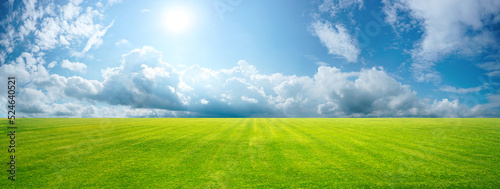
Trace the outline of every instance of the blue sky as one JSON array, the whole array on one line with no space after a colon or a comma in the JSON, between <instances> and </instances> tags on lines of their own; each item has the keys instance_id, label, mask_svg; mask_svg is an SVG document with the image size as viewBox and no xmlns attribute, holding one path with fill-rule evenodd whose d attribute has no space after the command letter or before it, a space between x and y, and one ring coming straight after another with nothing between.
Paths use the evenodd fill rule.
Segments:
<instances>
[{"instance_id":1,"label":"blue sky","mask_svg":"<svg viewBox=\"0 0 500 189\"><path fill-rule=\"evenodd\" d=\"M17 77L16 115L20 117L500 117L500 2L493 0L471 1L393 0L372 1L356 0L271 1L251 0L202 0L138 1L122 0L84 1L78 0L62 1L10 0L1 4L0 28L0 77L5 83L8 76ZM7 106L7 95L2 95L0 101ZM6 88L1 88L0 94L7 94ZM7 112L5 107L0 113L5 117Z\"/></svg>"}]
</instances>

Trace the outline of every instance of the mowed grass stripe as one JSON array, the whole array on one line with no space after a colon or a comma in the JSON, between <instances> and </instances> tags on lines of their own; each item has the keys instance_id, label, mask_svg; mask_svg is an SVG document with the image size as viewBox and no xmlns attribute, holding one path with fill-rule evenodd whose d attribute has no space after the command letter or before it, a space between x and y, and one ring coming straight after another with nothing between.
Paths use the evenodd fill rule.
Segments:
<instances>
[{"instance_id":1,"label":"mowed grass stripe","mask_svg":"<svg viewBox=\"0 0 500 189\"><path fill-rule=\"evenodd\" d=\"M427 152L438 150L437 146L423 146L420 140L417 140L409 138L405 140L395 137L392 138L378 134L373 134L373 132L360 132L359 129L343 129L339 132L343 132L343 136L350 136L350 140L358 144L359 145L364 146L368 145L371 147L367 149L372 149L377 146L370 145L373 144L383 144L379 147L389 147L395 150L405 153L409 155L414 155L425 156ZM399 130L395 132L405 133L405 130ZM396 143L398 145L392 145Z\"/></svg>"},{"instance_id":2,"label":"mowed grass stripe","mask_svg":"<svg viewBox=\"0 0 500 189\"><path fill-rule=\"evenodd\" d=\"M43 135L37 139L20 137L20 139L27 144L27 149L36 152L39 148L56 150L64 148L70 148L76 145L81 143L92 144L100 144L97 146L101 147L106 142L102 140L112 139L113 138L108 136L112 134L114 135L118 134L117 130L104 130L98 127L96 123L89 120L83 119L89 125L86 127L77 127L79 128L71 127L75 130L72 132L68 132L56 130L50 133L57 135L59 137L48 137ZM20 131L23 135L21 136L25 136L31 133L23 133ZM116 127L120 127L123 124L117 123ZM40 142L45 141L47 142ZM106 137L103 136L106 135Z\"/></svg>"},{"instance_id":3,"label":"mowed grass stripe","mask_svg":"<svg viewBox=\"0 0 500 189\"><path fill-rule=\"evenodd\" d=\"M123 119L113 119L112 123L109 119L67 119L66 122L60 122L56 120L60 119L51 118L47 119L41 118L35 119L38 122L31 122L34 120L28 119L19 119L18 122L19 125L36 125L40 123L49 123L47 127L52 129L51 132L44 133L42 134L47 134L41 137L38 135L34 135L31 133L40 133L27 128L21 126L19 132L23 133L24 140L28 140L31 142L47 141L48 140L57 141L62 138L70 138L84 134L95 133L100 132L111 131L111 130L115 133L119 133L121 129L125 129L128 126L132 126L141 121L142 120L132 119L128 122ZM79 122L78 126L71 125L67 127L63 126L68 124L67 122ZM56 122L54 124L54 119ZM27 129L28 131L23 130Z\"/></svg>"},{"instance_id":4,"label":"mowed grass stripe","mask_svg":"<svg viewBox=\"0 0 500 189\"><path fill-rule=\"evenodd\" d=\"M243 161L239 158L240 156L238 149L247 139L249 135L248 132L249 127L247 125L249 121L241 119L233 125L231 125L231 130L228 130L227 138L223 136L212 142L216 145L215 149L213 154L207 155L207 160L201 166L202 170L201 172L205 174L200 175L200 179L203 179L205 183L204 187L213 188L219 188L226 187L230 186L231 179L240 178L234 174L240 174L239 170L235 170L236 167L240 167L240 164L248 163Z\"/></svg>"},{"instance_id":5,"label":"mowed grass stripe","mask_svg":"<svg viewBox=\"0 0 500 189\"><path fill-rule=\"evenodd\" d=\"M79 153L77 150L81 150L84 152L88 152L92 150L100 151L94 148L97 146L102 147L102 145L98 145L98 143L92 140L88 141L86 137L90 137L92 133L88 133L91 128L84 128L84 130L81 130L80 133L85 133L87 134L80 134L83 136L70 138L73 140L73 144L68 145L76 150L69 150L65 152L56 152L46 153L42 155L34 156L40 158L39 161L47 161L46 157L50 157L51 161L58 162L71 162L70 165L78 163L79 162L74 160L76 156L76 160L86 159L85 155L92 155L89 153ZM43 148L45 146L37 146L37 143L26 146L31 146L38 147L34 149L40 149L40 147L43 149L58 149L57 145L51 145L51 148ZM96 137L96 139L108 139L113 137L111 135L109 138L101 137ZM118 145L124 148L130 147L127 145ZM77 144L84 144L79 146L75 146L75 142ZM59 134L64 136L64 131ZM119 149L114 148L114 150L119 152ZM43 167L37 167L41 169L45 167ZM56 172L59 170L51 170ZM49 140L53 140L51 137ZM120 141L119 139L114 141ZM28 154L32 154L29 151ZM157 129L157 127L152 127ZM116 133L118 132L113 132Z\"/></svg>"},{"instance_id":6,"label":"mowed grass stripe","mask_svg":"<svg viewBox=\"0 0 500 189\"><path fill-rule=\"evenodd\" d=\"M287 160L287 166L282 168L294 179L298 181L293 187L303 187L303 184L310 182L318 183L318 186L333 186L341 184L353 177L351 173L347 171L343 171L344 167L341 166L343 159L333 158L342 154L345 156L349 154L341 148L332 145L327 148L324 148L323 143L317 141L290 128L290 124L296 124L294 119L278 119L275 123L286 135L286 143L281 147ZM311 169L315 170L315 172L307 171Z\"/></svg>"},{"instance_id":7,"label":"mowed grass stripe","mask_svg":"<svg viewBox=\"0 0 500 189\"><path fill-rule=\"evenodd\" d=\"M500 119L357 119L249 118L221 119L190 118L186 119L19 119L17 164L18 179L14 184L19 188L95 187L106 188L321 188L395 187L426 188L470 187L495 188L500 187ZM5 179L0 181L1 186L12 184ZM6 127L8 122L4 119L0 126ZM10 142L4 137L5 144Z\"/></svg>"},{"instance_id":8,"label":"mowed grass stripe","mask_svg":"<svg viewBox=\"0 0 500 189\"><path fill-rule=\"evenodd\" d=\"M451 162L445 162L445 160L454 160L469 161L464 164L475 163L470 161L470 159L467 154L459 155L455 152L459 151L463 151L463 146L451 148L453 142L448 145L442 145L453 138L446 136L434 136L426 141L421 138L415 139L407 137L407 139L405 140L396 137L392 138L377 134L373 134L368 132L364 134L369 138L382 138L387 145L382 146L389 146L395 149L399 149L401 151L409 152L411 156L420 153L420 156L446 156L440 161L434 161L437 162L442 162L443 164L447 164ZM408 132L405 130L396 130L401 133L400 135L404 135ZM419 132L425 135L429 133L427 133ZM407 126L402 127L407 129ZM394 142L390 145L389 142Z\"/></svg>"},{"instance_id":9,"label":"mowed grass stripe","mask_svg":"<svg viewBox=\"0 0 500 189\"><path fill-rule=\"evenodd\" d=\"M453 166L453 168L446 172L453 177L453 173L461 172L459 170L465 168L464 165L470 166L471 162L465 162L470 158L467 156L458 156L448 151L441 149L439 143L436 143L435 147L431 150L426 147L418 146L418 140L411 139L404 142L387 140L387 135L380 137L382 135L372 134L374 132L359 132L364 130L350 128L339 130L340 131L349 131L352 133L345 133L341 136L355 136L356 139L362 138L369 139L382 139L383 143L377 142L381 144L377 146L371 146L360 151L368 152L372 151L376 151L377 153L394 151L399 156L404 158L404 163L411 160L412 164L406 164L403 166L412 165L408 168L414 169L424 164L444 167L448 169ZM397 132L405 133L408 127L409 126L398 128ZM377 128L367 127L367 131L374 131L372 130ZM463 175L463 179L468 177L471 175ZM379 162L387 162L387 160L383 160ZM316 135L320 135L320 133L313 133ZM359 137L363 135L367 136L369 137ZM379 147L389 147L391 148L379 148ZM371 142L375 142L375 140L371 140ZM311 129L306 131L313 131ZM451 157L457 158L455 160ZM421 173L422 175L426 173Z\"/></svg>"},{"instance_id":10,"label":"mowed grass stripe","mask_svg":"<svg viewBox=\"0 0 500 189\"><path fill-rule=\"evenodd\" d=\"M333 182L328 184L344 185L348 181L352 184L352 180L356 180L357 184L361 184L367 180L370 175L363 174L359 174L359 171L346 171L349 170L375 170L367 165L373 165L365 163L372 158L366 154L362 157L357 151L353 150L355 143L349 140L346 140L342 135L337 132L329 133L328 138L321 138L325 133L316 136L302 130L304 126L300 119L291 119L294 121L287 122L285 125L295 132L300 134L308 139L310 148L315 149L313 153L318 156L316 161L318 165L328 172L324 174L326 177L321 179L329 178ZM327 170L336 170L337 176L332 178L332 175L328 175L329 171ZM305 128L313 130L315 126L305 127ZM322 162L328 162L331 164L322 164ZM357 174L351 174L355 172Z\"/></svg>"},{"instance_id":11,"label":"mowed grass stripe","mask_svg":"<svg viewBox=\"0 0 500 189\"><path fill-rule=\"evenodd\" d=\"M135 140L129 140L127 137L126 140L119 141L118 139L117 144L118 148L110 149L106 149L105 152L109 151L116 152L113 156L109 156L100 159L92 160L95 157L88 157L89 154L80 154L83 156L79 156L79 159L91 159L88 162L103 162L94 167L97 171L103 167L107 167L106 172L109 172L105 175L110 175L109 173L120 173L119 177L113 177L107 178L112 180L115 178L121 178L119 179L114 179L117 183L115 184L126 183L126 179L133 179L129 177L134 175L134 173L140 173L137 171L133 171L134 168L140 169L140 166L144 166L139 162L145 162L146 164L150 163L143 157L149 157L151 154L143 153L137 153L142 152L149 150L148 146L134 146L134 143L130 142ZM126 159L126 161L118 162L112 160L119 159L119 158ZM141 140L146 141L150 141L146 137ZM191 133L185 132L185 135ZM129 174L123 174L124 171ZM131 171L125 171L129 169ZM142 131L141 129L137 131ZM85 164L87 162L82 162ZM106 176L103 177L106 178Z\"/></svg>"},{"instance_id":12,"label":"mowed grass stripe","mask_svg":"<svg viewBox=\"0 0 500 189\"><path fill-rule=\"evenodd\" d=\"M162 140L150 139L146 139L144 142L145 145L141 145L125 150L130 152L132 161L124 162L116 167L117 169L105 177L112 179L115 177L121 177L117 181L119 185L125 187L128 179L143 179L164 180L159 183L170 183L172 184L181 182L188 186L190 181L181 178L191 178L195 179L194 173L199 171L194 171L195 163L186 159L193 157L205 157L195 153L202 147L200 141L204 140L212 133L216 134L226 127L224 126L214 128L206 122L196 122L192 125L199 126L193 129L189 129L192 126L186 126L188 129L183 131L178 135L179 141L175 143L167 142ZM140 187L142 183L134 183L138 185L128 185L128 187ZM196 131L196 134L189 133L190 130ZM107 162L102 165L111 164L114 162ZM168 181L160 178L170 178ZM140 171L145 168L148 171ZM137 156L138 153L142 155ZM211 152L209 149L207 152Z\"/></svg>"},{"instance_id":13,"label":"mowed grass stripe","mask_svg":"<svg viewBox=\"0 0 500 189\"><path fill-rule=\"evenodd\" d=\"M216 135L224 130L229 129L227 124L231 124L231 122L223 121L224 125L219 125L219 127L215 127L208 125L210 123L198 123L193 125L202 126L195 129L200 131L199 135L183 135L183 137L178 143L162 144L166 147L161 150L158 150L160 154L156 155L150 154L138 159L139 162L145 162L143 166L150 167L154 167L149 174L141 176L149 179L163 179L161 183L165 184L166 183L173 184L181 182L188 187L195 180L199 180L197 173L199 173L200 162L204 162L207 155L201 152L212 153L212 148L208 145L203 145L208 143L208 141ZM147 158L152 156L160 158L151 161ZM163 174L153 174L159 172ZM167 180L161 178L171 178ZM154 143L150 146L155 146ZM198 161L198 162L193 162L193 160ZM201 122L204 120L197 120ZM190 180L185 178L189 178L193 180ZM189 133L187 130L185 133ZM192 159L193 157L198 159Z\"/></svg>"}]
</instances>

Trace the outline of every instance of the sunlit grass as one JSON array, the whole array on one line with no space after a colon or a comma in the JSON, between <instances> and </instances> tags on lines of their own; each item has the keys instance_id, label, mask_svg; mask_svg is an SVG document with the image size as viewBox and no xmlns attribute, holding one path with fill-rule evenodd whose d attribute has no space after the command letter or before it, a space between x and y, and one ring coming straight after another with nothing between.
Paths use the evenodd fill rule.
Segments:
<instances>
[{"instance_id":1,"label":"sunlit grass","mask_svg":"<svg viewBox=\"0 0 500 189\"><path fill-rule=\"evenodd\" d=\"M8 180L9 173L4 171L0 186L55 188L59 187L160 188L262 188L389 187L437 187L441 188L456 187L500 187L500 119L282 119L245 119L188 119L19 119L16 142L17 177L15 182ZM3 128L1 141L7 149L9 140L6 135L8 130ZM7 162L9 155L5 149L0 161ZM6 128L8 120L3 120L1 126ZM1 170L9 169L5 163Z\"/></svg>"}]
</instances>

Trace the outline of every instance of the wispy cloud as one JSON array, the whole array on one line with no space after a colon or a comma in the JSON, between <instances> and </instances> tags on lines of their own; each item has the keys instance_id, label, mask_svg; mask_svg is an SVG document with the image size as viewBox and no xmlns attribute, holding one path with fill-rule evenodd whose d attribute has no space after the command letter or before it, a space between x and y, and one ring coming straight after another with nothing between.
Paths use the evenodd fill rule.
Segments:
<instances>
[{"instance_id":1,"label":"wispy cloud","mask_svg":"<svg viewBox=\"0 0 500 189\"><path fill-rule=\"evenodd\" d=\"M241 100L245 102L252 103L258 103L258 100L253 98L250 98L245 96L241 96Z\"/></svg>"},{"instance_id":2,"label":"wispy cloud","mask_svg":"<svg viewBox=\"0 0 500 189\"><path fill-rule=\"evenodd\" d=\"M488 71L487 75L491 77L500 77L500 61L495 61L497 62L488 62L480 64L478 64L478 67L487 71Z\"/></svg>"},{"instance_id":3,"label":"wispy cloud","mask_svg":"<svg viewBox=\"0 0 500 189\"><path fill-rule=\"evenodd\" d=\"M338 12L344 9L352 8L353 7L358 6L359 10L362 6L363 8L363 0L324 0L324 2L319 6L319 10L322 12L328 12L332 15L330 16L335 16Z\"/></svg>"},{"instance_id":4,"label":"wispy cloud","mask_svg":"<svg viewBox=\"0 0 500 189\"><path fill-rule=\"evenodd\" d=\"M118 41L115 43L115 46L123 46L131 44L129 42L129 41L125 39L122 39Z\"/></svg>"},{"instance_id":5,"label":"wispy cloud","mask_svg":"<svg viewBox=\"0 0 500 189\"><path fill-rule=\"evenodd\" d=\"M344 58L350 62L356 62L361 50L357 46L357 40L351 37L351 36L345 28L345 27L339 24L333 25L328 21L318 21L313 22L311 26L315 35L318 37L323 45L328 48L328 53L339 56Z\"/></svg>"},{"instance_id":6,"label":"wispy cloud","mask_svg":"<svg viewBox=\"0 0 500 189\"><path fill-rule=\"evenodd\" d=\"M121 0L108 0L108 6L112 6L112 5L121 3L123 1Z\"/></svg>"},{"instance_id":7,"label":"wispy cloud","mask_svg":"<svg viewBox=\"0 0 500 189\"><path fill-rule=\"evenodd\" d=\"M461 55L473 56L484 51L484 49L496 46L499 40L489 26L491 24L498 23L494 16L500 14L500 1L489 0L481 1L460 1L460 3L453 1L411 0L384 0L385 7L383 8L387 16L385 20L395 28L404 28L413 23L418 23L421 27L424 33L421 40L416 45L412 52L413 63L412 68L417 81L440 81L440 75L434 69L435 63L451 54L458 53ZM411 23L407 23L409 19Z\"/></svg>"},{"instance_id":8,"label":"wispy cloud","mask_svg":"<svg viewBox=\"0 0 500 189\"><path fill-rule=\"evenodd\" d=\"M93 47L97 47L101 45L103 42L102 38L106 33L109 28L113 26L114 20L108 25L108 26L103 29L98 31L91 36L88 40L86 45L83 50L82 53L84 53L88 51Z\"/></svg>"},{"instance_id":9,"label":"wispy cloud","mask_svg":"<svg viewBox=\"0 0 500 189\"><path fill-rule=\"evenodd\" d=\"M49 63L47 67L48 68L52 68L56 66L57 64L57 62L55 61L53 61Z\"/></svg>"},{"instance_id":10,"label":"wispy cloud","mask_svg":"<svg viewBox=\"0 0 500 189\"><path fill-rule=\"evenodd\" d=\"M469 93L478 92L485 88L487 86L481 86L469 88L458 88L446 85L442 87L441 86L440 90L446 92L452 93L465 94Z\"/></svg>"},{"instance_id":11,"label":"wispy cloud","mask_svg":"<svg viewBox=\"0 0 500 189\"><path fill-rule=\"evenodd\" d=\"M4 53L8 55L13 52L13 48L18 45L24 45L28 44L31 48L31 52L36 52L53 49L59 46L66 46L69 48L74 48L74 46L68 46L85 39L88 41L84 48L84 52L88 51L90 48L98 46L102 43L101 37L105 34L107 29L111 27L112 23L103 29L100 23L95 23L103 18L101 12L90 7L83 8L80 0L70 1L66 4L60 6L50 2L39 2L32 0L22 2L22 6L21 14L17 14L15 10L12 15L3 21L7 32L0 35L0 43L6 50L0 50L0 53ZM16 23L21 23L18 27ZM33 35L33 37L28 36Z\"/></svg>"}]
</instances>

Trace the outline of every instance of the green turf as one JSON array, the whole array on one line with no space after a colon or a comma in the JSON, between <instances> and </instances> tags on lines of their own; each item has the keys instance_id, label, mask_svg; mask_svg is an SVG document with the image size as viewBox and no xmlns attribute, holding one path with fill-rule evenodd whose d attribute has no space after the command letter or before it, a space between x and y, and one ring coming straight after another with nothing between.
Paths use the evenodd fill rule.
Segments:
<instances>
[{"instance_id":1,"label":"green turf","mask_svg":"<svg viewBox=\"0 0 500 189\"><path fill-rule=\"evenodd\" d=\"M87 187L116 188L331 188L363 188L367 187L400 188L440 188L461 187L500 188L500 119L250 119L195 119L17 119L17 174L15 182L8 180L7 164L9 155L7 151L9 140L7 136L7 120L1 120L2 134L0 141L3 146L0 186L20 188L83 188Z\"/></svg>"}]
</instances>

